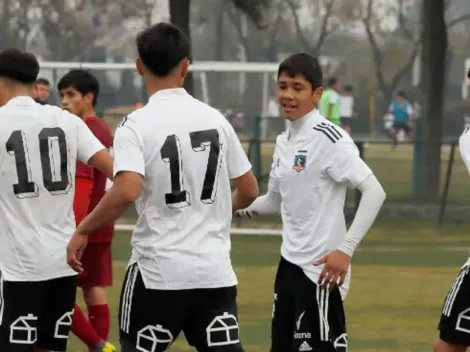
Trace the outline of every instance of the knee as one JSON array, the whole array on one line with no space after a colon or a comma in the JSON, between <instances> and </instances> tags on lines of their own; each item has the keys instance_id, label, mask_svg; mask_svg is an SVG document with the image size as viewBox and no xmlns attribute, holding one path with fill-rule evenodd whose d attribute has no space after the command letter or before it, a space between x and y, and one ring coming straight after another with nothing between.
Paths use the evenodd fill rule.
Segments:
<instances>
[{"instance_id":1,"label":"knee","mask_svg":"<svg viewBox=\"0 0 470 352\"><path fill-rule=\"evenodd\" d=\"M103 287L86 287L88 288L83 288L84 299L87 306L100 305L102 305L107 304L106 289Z\"/></svg>"},{"instance_id":2,"label":"knee","mask_svg":"<svg viewBox=\"0 0 470 352\"><path fill-rule=\"evenodd\" d=\"M433 352L465 352L466 350L466 346L456 345L449 343L446 342L440 339L438 339L435 343L433 348Z\"/></svg>"}]
</instances>

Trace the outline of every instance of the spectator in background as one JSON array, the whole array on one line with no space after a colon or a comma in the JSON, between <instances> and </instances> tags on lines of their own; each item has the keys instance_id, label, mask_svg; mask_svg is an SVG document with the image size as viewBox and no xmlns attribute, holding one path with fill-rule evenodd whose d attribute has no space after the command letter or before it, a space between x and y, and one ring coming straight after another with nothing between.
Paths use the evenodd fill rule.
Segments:
<instances>
[{"instance_id":1,"label":"spectator in background","mask_svg":"<svg viewBox=\"0 0 470 352\"><path fill-rule=\"evenodd\" d=\"M351 134L351 118L354 117L354 88L350 85L346 85L343 93L340 99L339 109L340 111L340 117L341 127L349 134Z\"/></svg>"},{"instance_id":2,"label":"spectator in background","mask_svg":"<svg viewBox=\"0 0 470 352\"><path fill-rule=\"evenodd\" d=\"M262 138L266 140L267 139L269 134L269 130L272 125L268 122L272 121L272 119L276 118L276 119L280 117L280 109L279 104L276 98L275 96L271 97L268 103L268 107L267 116L263 116L261 122L261 132ZM286 124L286 128L287 130L287 126Z\"/></svg>"},{"instance_id":3,"label":"spectator in background","mask_svg":"<svg viewBox=\"0 0 470 352\"><path fill-rule=\"evenodd\" d=\"M340 111L339 107L340 99L339 93L340 89L340 84L337 78L333 77L328 80L328 87L323 91L321 99L319 103L320 113L327 119L333 123L339 126L340 124Z\"/></svg>"},{"instance_id":4,"label":"spectator in background","mask_svg":"<svg viewBox=\"0 0 470 352\"><path fill-rule=\"evenodd\" d=\"M411 103L407 100L405 92L403 90L399 90L396 97L392 102L389 109L389 114L393 115L393 124L390 132L393 142L392 148L394 149L398 144L398 135L402 130L409 138L411 135L413 120L413 108Z\"/></svg>"},{"instance_id":5,"label":"spectator in background","mask_svg":"<svg viewBox=\"0 0 470 352\"><path fill-rule=\"evenodd\" d=\"M38 103L44 105L48 103L48 101L50 93L50 83L47 79L43 78L38 78L35 83L34 90L34 100Z\"/></svg>"}]
</instances>

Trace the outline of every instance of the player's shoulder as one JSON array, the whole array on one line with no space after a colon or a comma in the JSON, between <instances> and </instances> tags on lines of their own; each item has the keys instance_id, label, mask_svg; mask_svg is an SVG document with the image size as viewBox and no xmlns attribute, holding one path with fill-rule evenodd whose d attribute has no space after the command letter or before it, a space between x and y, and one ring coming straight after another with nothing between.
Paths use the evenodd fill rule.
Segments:
<instances>
[{"instance_id":1,"label":"player's shoulder","mask_svg":"<svg viewBox=\"0 0 470 352\"><path fill-rule=\"evenodd\" d=\"M339 126L334 124L326 119L322 117L314 122L311 127L310 132L315 138L318 142L323 143L337 144L339 142L351 141L351 138L347 132Z\"/></svg>"},{"instance_id":2,"label":"player's shoulder","mask_svg":"<svg viewBox=\"0 0 470 352\"><path fill-rule=\"evenodd\" d=\"M459 144L462 145L469 145L470 143L470 126L467 126L464 130L462 134L460 135L459 140Z\"/></svg>"}]
</instances>

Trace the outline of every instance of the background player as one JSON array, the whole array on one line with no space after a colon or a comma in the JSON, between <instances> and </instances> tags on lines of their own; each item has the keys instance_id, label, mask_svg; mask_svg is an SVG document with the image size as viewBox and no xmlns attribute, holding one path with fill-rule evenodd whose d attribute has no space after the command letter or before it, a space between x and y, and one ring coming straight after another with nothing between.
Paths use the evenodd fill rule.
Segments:
<instances>
[{"instance_id":1,"label":"background player","mask_svg":"<svg viewBox=\"0 0 470 352\"><path fill-rule=\"evenodd\" d=\"M314 107L322 95L322 70L317 60L309 55L301 53L290 56L280 64L278 72L278 99L284 115L290 122L288 132L277 137L267 194L258 198L251 206L236 214L243 217L281 212L283 224L281 258L276 277L275 286L271 352L317 351L321 352L338 351L347 352L347 335L343 304L350 282L350 264L354 251L374 221L385 198L385 193L373 173L360 157L355 144L347 133L324 118ZM347 232L344 215L345 196L348 186L359 189L363 195L353 223Z\"/></svg>"},{"instance_id":2,"label":"background player","mask_svg":"<svg viewBox=\"0 0 470 352\"><path fill-rule=\"evenodd\" d=\"M33 96L36 102L43 105L48 103L49 96L50 94L50 83L47 79L43 78L38 78L36 81L34 88L34 92Z\"/></svg>"},{"instance_id":3,"label":"background player","mask_svg":"<svg viewBox=\"0 0 470 352\"><path fill-rule=\"evenodd\" d=\"M87 235L107 223L116 219L135 201L139 217L132 239L133 250L130 263L123 286L120 308L120 338L123 352L139 350L165 351L183 330L188 343L200 351L243 351L238 332L236 277L230 261L230 226L232 211L248 206L258 195L258 186L247 157L232 127L221 113L192 97L182 87L189 67L190 41L180 30L170 24L160 23L139 34L136 41L139 57L136 61L137 70L144 78L150 103L122 120L116 132L114 143L116 176L113 185L99 204L82 222L69 245L69 263L79 271L83 268L76 255L86 242ZM227 333L211 333L212 324L226 326ZM145 342L155 334L161 342L152 348ZM237 189L231 195L230 178Z\"/></svg>"},{"instance_id":4,"label":"background player","mask_svg":"<svg viewBox=\"0 0 470 352\"><path fill-rule=\"evenodd\" d=\"M114 348L104 343L108 338L110 327L110 311L107 303L106 288L112 285L112 265L111 246L114 230L114 223L109 223L92 234L82 257L82 262L84 266L84 273L79 276L78 283L82 288L89 315L89 323L77 305L72 327L72 331L90 348L97 351L107 351ZM111 150L113 141L112 133L105 121L97 117L94 109L96 105L99 93L99 82L90 72L82 70L71 70L59 80L58 87L62 101L63 108L82 118L93 133L107 149ZM74 209L77 225L95 207L104 195L107 178L104 174L78 161L76 177L76 190L74 204Z\"/></svg>"},{"instance_id":5,"label":"background player","mask_svg":"<svg viewBox=\"0 0 470 352\"><path fill-rule=\"evenodd\" d=\"M328 84L327 89L322 91L321 99L317 102L319 105L319 109L323 116L331 122L339 126L341 125L340 117L340 94L339 96L340 88L340 84L337 78L333 77L328 80Z\"/></svg>"},{"instance_id":6,"label":"background player","mask_svg":"<svg viewBox=\"0 0 470 352\"><path fill-rule=\"evenodd\" d=\"M76 274L66 265L65 248L75 228L75 221L72 209L74 192L75 160L86 162L112 176L112 159L103 146L78 117L57 107L37 104L32 98L34 85L40 66L32 54L13 49L0 53L0 146L0 250L0 351L27 352L51 350L65 352L76 294Z\"/></svg>"},{"instance_id":7,"label":"background player","mask_svg":"<svg viewBox=\"0 0 470 352\"><path fill-rule=\"evenodd\" d=\"M393 142L392 147L395 148L398 144L398 133L402 131L409 137L412 133L413 121L413 117L414 111L411 103L407 100L405 92L402 90L398 92L396 98L392 102L389 108L389 112L393 117L393 125L390 132Z\"/></svg>"},{"instance_id":8,"label":"background player","mask_svg":"<svg viewBox=\"0 0 470 352\"><path fill-rule=\"evenodd\" d=\"M462 267L447 296L444 303L439 324L440 335L434 346L434 352L465 352L470 344L470 332L466 323L470 318L470 257ZM464 131L459 140L459 147L462 158L470 174L470 128L467 127ZM470 69L467 74L467 78L470 79Z\"/></svg>"}]
</instances>

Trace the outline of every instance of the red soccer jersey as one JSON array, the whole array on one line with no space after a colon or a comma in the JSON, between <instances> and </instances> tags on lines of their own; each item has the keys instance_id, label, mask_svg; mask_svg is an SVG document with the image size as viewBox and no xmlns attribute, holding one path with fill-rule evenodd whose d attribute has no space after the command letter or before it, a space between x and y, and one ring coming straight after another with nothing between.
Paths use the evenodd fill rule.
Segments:
<instances>
[{"instance_id":1,"label":"red soccer jersey","mask_svg":"<svg viewBox=\"0 0 470 352\"><path fill-rule=\"evenodd\" d=\"M107 178L104 174L95 169L80 162L77 162L76 178L85 178L93 181L93 187L90 198L90 201L87 213L90 213L96 206L105 194ZM86 119L85 122L93 133L109 151L112 147L113 143L113 138L111 130L105 121L97 117L93 116ZM108 243L112 241L114 230L114 223L111 223L88 237L88 243ZM77 194L81 194L80 190L77 190Z\"/></svg>"}]
</instances>

